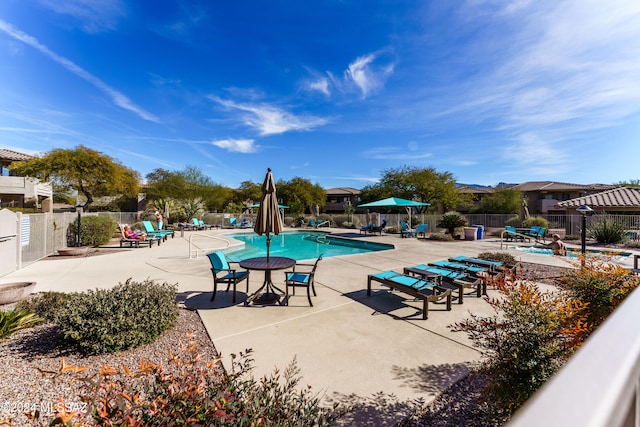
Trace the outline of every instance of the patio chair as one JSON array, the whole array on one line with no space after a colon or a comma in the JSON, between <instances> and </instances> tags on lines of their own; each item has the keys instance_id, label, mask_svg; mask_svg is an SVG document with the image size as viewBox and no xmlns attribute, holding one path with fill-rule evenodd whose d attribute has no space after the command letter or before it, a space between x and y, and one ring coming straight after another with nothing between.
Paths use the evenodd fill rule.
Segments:
<instances>
[{"instance_id":1,"label":"patio chair","mask_svg":"<svg viewBox=\"0 0 640 427\"><path fill-rule=\"evenodd\" d=\"M415 230L410 228L404 220L400 220L401 230L401 236L402 238L407 237L413 237L417 234L415 234Z\"/></svg>"},{"instance_id":2,"label":"patio chair","mask_svg":"<svg viewBox=\"0 0 640 427\"><path fill-rule=\"evenodd\" d=\"M151 222L152 221L143 221L143 224L145 228L147 235L156 236L160 238L165 241L166 241L169 234L173 239L175 234L173 230L156 230L153 226Z\"/></svg>"},{"instance_id":3,"label":"patio chair","mask_svg":"<svg viewBox=\"0 0 640 427\"><path fill-rule=\"evenodd\" d=\"M364 231L364 234L366 234L372 231L375 226L373 223L370 223L370 224L360 227L360 233L361 235Z\"/></svg>"},{"instance_id":4,"label":"patio chair","mask_svg":"<svg viewBox=\"0 0 640 427\"><path fill-rule=\"evenodd\" d=\"M292 287L292 295L295 295L295 288L297 287L306 288L307 296L310 306L313 306L311 298L311 291L313 291L313 295L317 297L314 284L314 276L319 262L323 257L321 254L317 259L314 264L297 263L294 267L292 271L285 272L285 287L286 285L285 297L282 303L284 305L288 305L289 295L289 288ZM313 267L309 270L305 270L301 271L296 269L298 266Z\"/></svg>"},{"instance_id":5,"label":"patio chair","mask_svg":"<svg viewBox=\"0 0 640 427\"><path fill-rule=\"evenodd\" d=\"M231 217L229 220L230 226L236 228L234 227L238 227L237 219L235 217Z\"/></svg>"},{"instance_id":6,"label":"patio chair","mask_svg":"<svg viewBox=\"0 0 640 427\"><path fill-rule=\"evenodd\" d=\"M451 290L444 288L437 283L392 271L386 271L368 275L367 288L367 296L371 296L371 283L375 281L387 286L392 290L397 290L405 293L423 301L422 315L425 320L428 318L428 305L429 301L436 302L446 300L446 307L447 311L451 311Z\"/></svg>"},{"instance_id":7,"label":"patio chair","mask_svg":"<svg viewBox=\"0 0 640 427\"><path fill-rule=\"evenodd\" d=\"M223 252L221 251L216 251L207 255L211 263L211 269L213 276L214 286L211 301L214 301L216 295L218 282L219 283L227 284L226 292L228 292L232 284L233 286L233 295L232 300L234 304L236 301L236 285L246 279L246 292L248 295L249 287L249 271L237 271L236 269L232 269ZM221 272L224 275L220 276Z\"/></svg>"},{"instance_id":8,"label":"patio chair","mask_svg":"<svg viewBox=\"0 0 640 427\"><path fill-rule=\"evenodd\" d=\"M415 231L416 236L419 236L421 233L424 239L426 236L426 234L427 224L421 223L423 224L418 225L418 226Z\"/></svg>"}]
</instances>

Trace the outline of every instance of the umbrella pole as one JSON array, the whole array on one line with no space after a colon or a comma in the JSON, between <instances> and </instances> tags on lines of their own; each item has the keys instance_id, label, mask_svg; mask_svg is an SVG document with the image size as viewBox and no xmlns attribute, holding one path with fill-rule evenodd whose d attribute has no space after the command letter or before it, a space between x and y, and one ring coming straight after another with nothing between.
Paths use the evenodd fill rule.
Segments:
<instances>
[{"instance_id":1,"label":"umbrella pole","mask_svg":"<svg viewBox=\"0 0 640 427\"><path fill-rule=\"evenodd\" d=\"M270 254L270 246L271 240L270 233L267 233L266 243L267 253L267 262L269 262Z\"/></svg>"}]
</instances>

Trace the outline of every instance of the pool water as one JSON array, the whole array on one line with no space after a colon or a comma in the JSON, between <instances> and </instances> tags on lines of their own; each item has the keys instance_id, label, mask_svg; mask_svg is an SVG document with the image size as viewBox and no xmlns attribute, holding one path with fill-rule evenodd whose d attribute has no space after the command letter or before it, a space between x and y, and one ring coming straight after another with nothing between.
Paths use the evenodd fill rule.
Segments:
<instances>
[{"instance_id":1,"label":"pool water","mask_svg":"<svg viewBox=\"0 0 640 427\"><path fill-rule=\"evenodd\" d=\"M270 256L277 256L287 257L299 260L313 259L321 256L328 257L358 254L384 250L394 249L394 245L381 243L347 239L329 235L325 232L303 231L287 231L271 237ZM249 258L266 256L266 236L260 236L255 233L236 233L225 236L245 242L244 248L224 250L230 260L236 262Z\"/></svg>"},{"instance_id":2,"label":"pool water","mask_svg":"<svg viewBox=\"0 0 640 427\"><path fill-rule=\"evenodd\" d=\"M594 255L611 256L616 258L621 257L626 257L632 254L629 252L607 251L601 250L597 250L589 249L587 251L587 255ZM527 246L525 247L515 247L515 249L523 252L537 254L549 255L553 255L552 249L548 248L544 248L532 246ZM581 249L575 248L567 248L567 257L579 257L581 254Z\"/></svg>"}]
</instances>

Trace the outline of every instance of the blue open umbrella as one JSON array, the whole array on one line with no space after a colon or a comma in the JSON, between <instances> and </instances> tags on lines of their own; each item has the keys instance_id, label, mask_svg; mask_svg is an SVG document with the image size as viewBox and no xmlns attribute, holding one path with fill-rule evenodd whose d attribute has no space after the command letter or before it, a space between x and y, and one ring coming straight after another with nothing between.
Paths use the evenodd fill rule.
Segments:
<instances>
[{"instance_id":1,"label":"blue open umbrella","mask_svg":"<svg viewBox=\"0 0 640 427\"><path fill-rule=\"evenodd\" d=\"M409 225L411 228L411 212L413 207L419 207L430 206L430 203L421 202L405 199L393 197L383 199L376 201L359 205L357 207L403 207L407 209L409 217Z\"/></svg>"}]
</instances>

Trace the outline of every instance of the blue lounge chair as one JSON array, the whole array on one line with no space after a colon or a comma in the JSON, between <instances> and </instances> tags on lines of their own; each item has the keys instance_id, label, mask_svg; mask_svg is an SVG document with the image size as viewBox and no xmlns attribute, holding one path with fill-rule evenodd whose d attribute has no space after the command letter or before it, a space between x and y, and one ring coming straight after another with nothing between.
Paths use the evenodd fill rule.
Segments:
<instances>
[{"instance_id":1,"label":"blue lounge chair","mask_svg":"<svg viewBox=\"0 0 640 427\"><path fill-rule=\"evenodd\" d=\"M400 221L401 229L401 237L414 237L415 235L415 230L408 227L406 222L403 220Z\"/></svg>"},{"instance_id":2,"label":"blue lounge chair","mask_svg":"<svg viewBox=\"0 0 640 427\"><path fill-rule=\"evenodd\" d=\"M217 251L207 255L211 263L211 269L213 276L214 286L211 301L214 301L216 295L218 283L226 283L227 287L226 292L228 292L231 285L233 285L233 295L232 300L234 304L236 301L236 285L244 280L247 280L246 288L246 292L248 295L249 287L249 271L237 271L236 269L232 269L223 252ZM219 276L222 272L223 276Z\"/></svg>"},{"instance_id":3,"label":"blue lounge chair","mask_svg":"<svg viewBox=\"0 0 640 427\"><path fill-rule=\"evenodd\" d=\"M469 264L460 263L444 260L427 263L431 266L443 268L456 271L462 271L467 273L472 274L478 277L483 276L489 274L489 269L486 267L476 266Z\"/></svg>"},{"instance_id":4,"label":"blue lounge chair","mask_svg":"<svg viewBox=\"0 0 640 427\"><path fill-rule=\"evenodd\" d=\"M461 256L454 257L450 258L449 257L449 261L481 266L489 268L489 273L494 274L501 274L506 272L515 273L516 266L509 266L502 262L498 261L494 261L471 257Z\"/></svg>"},{"instance_id":5,"label":"blue lounge chair","mask_svg":"<svg viewBox=\"0 0 640 427\"><path fill-rule=\"evenodd\" d=\"M423 224L418 225L418 226L415 231L416 236L419 236L421 233L423 237L423 238L427 236L426 235L427 224L421 223Z\"/></svg>"},{"instance_id":6,"label":"blue lounge chair","mask_svg":"<svg viewBox=\"0 0 640 427\"><path fill-rule=\"evenodd\" d=\"M237 219L235 217L231 217L229 220L231 228L232 227L238 227Z\"/></svg>"},{"instance_id":7,"label":"blue lounge chair","mask_svg":"<svg viewBox=\"0 0 640 427\"><path fill-rule=\"evenodd\" d=\"M486 283L483 278L475 277L466 272L453 270L449 269L422 264L403 268L405 273L420 276L427 274L439 274L443 280L443 286L447 283L451 285L453 289L458 291L458 303L462 304L463 301L464 289L473 289L478 297L486 293Z\"/></svg>"},{"instance_id":8,"label":"blue lounge chair","mask_svg":"<svg viewBox=\"0 0 640 427\"><path fill-rule=\"evenodd\" d=\"M506 232L505 239L509 241L516 241L520 240L523 241L525 240L525 236L521 234L518 234L517 230L512 226L511 226L506 225L505 228ZM529 240L528 237L527 240Z\"/></svg>"},{"instance_id":9,"label":"blue lounge chair","mask_svg":"<svg viewBox=\"0 0 640 427\"><path fill-rule=\"evenodd\" d=\"M173 239L175 234L173 230L155 230L151 222L152 221L143 221L143 224L145 228L147 235L156 236L157 236L166 241L169 234Z\"/></svg>"},{"instance_id":10,"label":"blue lounge chair","mask_svg":"<svg viewBox=\"0 0 640 427\"><path fill-rule=\"evenodd\" d=\"M424 320L428 318L428 301L437 302L446 298L447 310L451 310L451 291L442 287L438 284L430 281L391 271L382 272L368 275L367 288L367 295L371 296L371 283L375 281L387 286L393 290L397 290L408 294L423 301L422 315Z\"/></svg>"}]
</instances>

